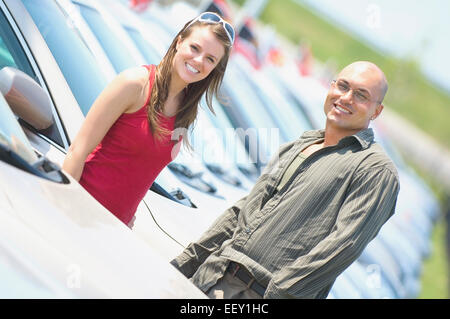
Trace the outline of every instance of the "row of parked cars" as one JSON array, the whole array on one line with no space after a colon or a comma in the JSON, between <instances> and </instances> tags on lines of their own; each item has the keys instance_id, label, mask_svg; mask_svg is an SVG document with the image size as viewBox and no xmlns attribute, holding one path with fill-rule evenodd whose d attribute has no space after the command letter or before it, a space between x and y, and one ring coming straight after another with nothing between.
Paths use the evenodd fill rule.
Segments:
<instances>
[{"instance_id":1,"label":"row of parked cars","mask_svg":"<svg viewBox=\"0 0 450 319\"><path fill-rule=\"evenodd\" d=\"M0 298L206 298L203 293L168 263L189 244L198 238L225 209L248 193L265 164L282 143L298 138L306 130L324 126L323 102L327 90L314 77L302 77L288 62L282 67L266 63L256 68L245 53L247 45L244 38L237 38L221 91L222 98L214 100L215 115L201 107L192 138L194 152L182 151L170 165L163 170L138 207L133 228L128 228L94 199L72 178L60 169L66 152L96 97L112 78L128 67L147 64L158 64L176 33L184 23L205 9L178 2L169 7L160 7L155 3L139 14L129 9L127 0L0 0L0 175ZM377 137L399 168L401 188L396 212L355 263L338 277L328 298L415 298L420 290L419 278L423 259L430 253L430 233L439 208L431 191L403 162L383 135L382 127L375 127Z\"/></svg>"}]
</instances>

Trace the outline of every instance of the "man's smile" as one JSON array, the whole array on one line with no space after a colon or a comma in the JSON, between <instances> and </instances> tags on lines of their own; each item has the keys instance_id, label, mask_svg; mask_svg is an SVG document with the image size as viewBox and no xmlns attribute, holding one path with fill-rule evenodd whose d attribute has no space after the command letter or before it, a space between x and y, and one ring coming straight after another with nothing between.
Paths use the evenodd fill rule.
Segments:
<instances>
[{"instance_id":1,"label":"man's smile","mask_svg":"<svg viewBox=\"0 0 450 319\"><path fill-rule=\"evenodd\" d=\"M342 104L333 103L333 105L340 113L351 114L353 113L347 108L341 105Z\"/></svg>"}]
</instances>

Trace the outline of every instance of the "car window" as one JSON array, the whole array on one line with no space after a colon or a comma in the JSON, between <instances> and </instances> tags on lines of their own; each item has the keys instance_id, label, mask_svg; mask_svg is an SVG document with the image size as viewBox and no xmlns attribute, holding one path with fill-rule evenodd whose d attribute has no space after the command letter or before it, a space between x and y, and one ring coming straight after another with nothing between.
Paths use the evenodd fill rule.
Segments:
<instances>
[{"instance_id":1,"label":"car window","mask_svg":"<svg viewBox=\"0 0 450 319\"><path fill-rule=\"evenodd\" d=\"M37 159L37 157L33 151L31 146L29 142L24 133L18 124L16 119L8 105L2 95L0 93L0 143L4 147L10 149L20 156L27 162L30 164L34 163Z\"/></svg>"},{"instance_id":2,"label":"car window","mask_svg":"<svg viewBox=\"0 0 450 319\"><path fill-rule=\"evenodd\" d=\"M106 54L111 62L114 68L118 73L128 68L136 66L133 57L123 47L120 40L108 26L104 19L98 11L90 7L76 3L80 10L81 14L104 49Z\"/></svg>"},{"instance_id":3,"label":"car window","mask_svg":"<svg viewBox=\"0 0 450 319\"><path fill-rule=\"evenodd\" d=\"M13 67L21 70L26 73L38 82L39 82L27 58L25 54L22 49L20 44L13 32L6 18L1 11L0 16L0 69L7 66Z\"/></svg>"},{"instance_id":4,"label":"car window","mask_svg":"<svg viewBox=\"0 0 450 319\"><path fill-rule=\"evenodd\" d=\"M45 157L38 158L37 154L34 151L27 137L22 129L19 125L12 111L4 98L0 93L0 160L19 169L23 170L36 176L58 183L69 183L69 181L61 172L59 167L46 159Z\"/></svg>"},{"instance_id":5,"label":"car window","mask_svg":"<svg viewBox=\"0 0 450 319\"><path fill-rule=\"evenodd\" d=\"M15 34L6 18L2 12L0 12L0 70L4 67L14 67L26 73L38 83L40 83L40 81L33 69L28 58ZM63 147L64 145L61 135L55 123L48 128L37 132L44 135L49 138L54 142ZM29 125L28 125L23 121L20 121L23 125L32 130L37 131Z\"/></svg>"},{"instance_id":6,"label":"car window","mask_svg":"<svg viewBox=\"0 0 450 319\"><path fill-rule=\"evenodd\" d=\"M23 0L23 2L45 40L59 66L77 101L84 115L86 115L96 98L107 84L107 80L97 65L94 57L76 32L71 19L65 16L59 9L55 2L51 0Z\"/></svg>"}]
</instances>

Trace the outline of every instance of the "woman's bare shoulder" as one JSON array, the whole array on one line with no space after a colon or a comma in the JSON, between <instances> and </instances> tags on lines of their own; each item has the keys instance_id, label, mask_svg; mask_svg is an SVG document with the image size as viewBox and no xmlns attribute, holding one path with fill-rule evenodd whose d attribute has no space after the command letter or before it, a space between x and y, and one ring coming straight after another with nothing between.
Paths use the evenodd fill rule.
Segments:
<instances>
[{"instance_id":1,"label":"woman's bare shoulder","mask_svg":"<svg viewBox=\"0 0 450 319\"><path fill-rule=\"evenodd\" d=\"M132 113L136 111L142 107L147 100L149 87L149 73L146 67L133 67L123 71L118 75L116 79L119 83L118 84L121 88L122 93L122 97L128 101L129 105L124 113Z\"/></svg>"},{"instance_id":2,"label":"woman's bare shoulder","mask_svg":"<svg viewBox=\"0 0 450 319\"><path fill-rule=\"evenodd\" d=\"M122 82L128 84L126 85L134 86L138 88L143 88L147 85L149 74L147 68L143 67L134 67L126 69L119 74L118 77Z\"/></svg>"}]
</instances>

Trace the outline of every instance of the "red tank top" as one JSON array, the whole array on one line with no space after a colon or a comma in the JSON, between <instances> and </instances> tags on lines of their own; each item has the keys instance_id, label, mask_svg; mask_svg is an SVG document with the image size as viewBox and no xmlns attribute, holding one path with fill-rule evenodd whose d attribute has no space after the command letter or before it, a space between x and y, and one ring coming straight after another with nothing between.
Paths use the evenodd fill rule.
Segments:
<instances>
[{"instance_id":1,"label":"red tank top","mask_svg":"<svg viewBox=\"0 0 450 319\"><path fill-rule=\"evenodd\" d=\"M174 144L170 135L164 136L160 140L153 137L147 117L147 107L150 97L155 75L155 65L146 66L149 71L149 95L144 106L134 113L123 113L111 127L101 142L87 158L80 181L81 185L106 208L127 225L134 215L139 204L160 172L178 153L181 142ZM167 117L160 115L160 125L170 131L174 130L175 116Z\"/></svg>"}]
</instances>

